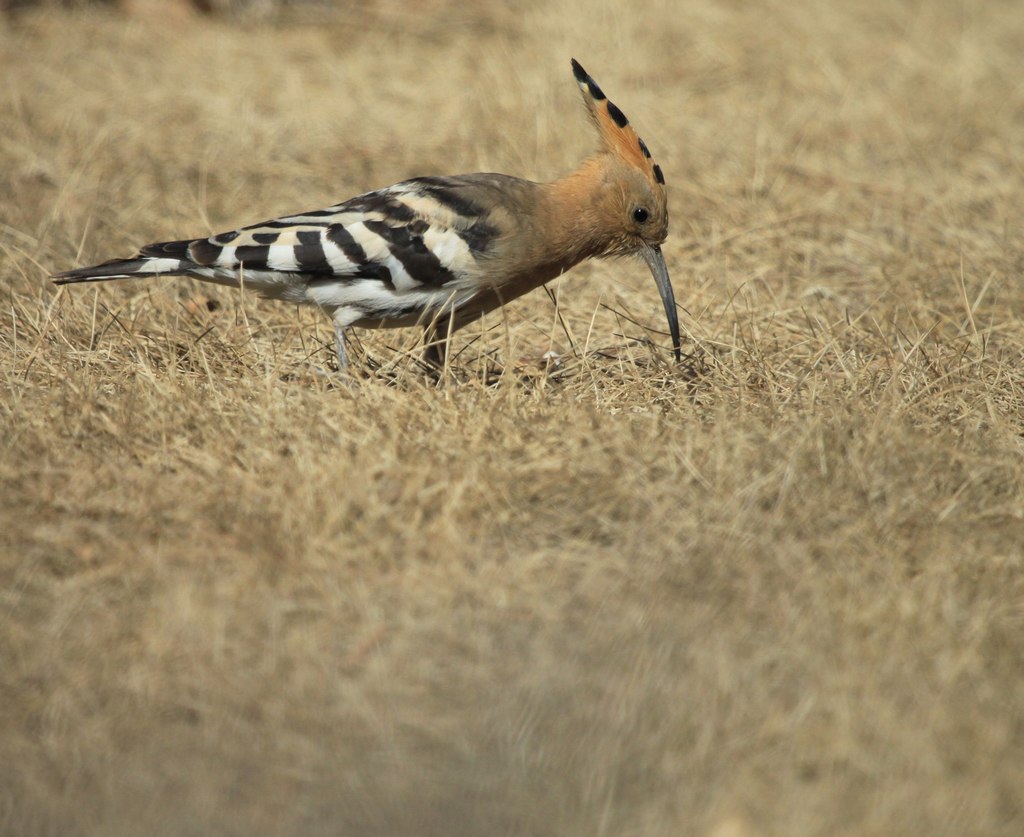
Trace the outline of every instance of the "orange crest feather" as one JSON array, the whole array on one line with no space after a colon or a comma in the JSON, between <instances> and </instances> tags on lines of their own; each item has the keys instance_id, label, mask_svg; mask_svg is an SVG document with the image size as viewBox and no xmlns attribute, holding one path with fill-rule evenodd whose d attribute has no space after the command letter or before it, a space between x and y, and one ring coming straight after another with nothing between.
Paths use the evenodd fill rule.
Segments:
<instances>
[{"instance_id":1,"label":"orange crest feather","mask_svg":"<svg viewBox=\"0 0 1024 837\"><path fill-rule=\"evenodd\" d=\"M662 188L665 182L660 166L654 163L649 150L644 142L632 127L624 113L613 103L607 97L595 81L576 60L572 58L571 62L575 78L580 89L592 120L596 126L605 150L616 155L625 162L642 170Z\"/></svg>"}]
</instances>

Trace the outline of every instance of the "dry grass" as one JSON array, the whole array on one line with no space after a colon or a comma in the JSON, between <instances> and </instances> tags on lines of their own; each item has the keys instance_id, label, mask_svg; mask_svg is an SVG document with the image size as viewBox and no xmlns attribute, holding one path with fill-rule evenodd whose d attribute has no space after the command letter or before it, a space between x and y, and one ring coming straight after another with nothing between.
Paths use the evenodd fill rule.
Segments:
<instances>
[{"instance_id":1,"label":"dry grass","mask_svg":"<svg viewBox=\"0 0 1024 837\"><path fill-rule=\"evenodd\" d=\"M100 10L26 15L0 31L0 271L6 308L0 324L0 546L0 832L7 834L275 833L414 834L1018 834L1024 831L1024 329L1024 169L1024 8L1018 3L650 2L634 17L619 3L506 8L435 0L409 12L398 2L341 6L327 22L243 23L125 18ZM456 337L458 384L434 385L418 370L411 331L364 335L358 385L334 389L305 370L330 354L328 323L318 315L181 280L54 289L46 274L159 240L310 208L415 174L492 169L545 179L569 168L591 143L567 66L577 55L640 128L668 175L674 227L666 252L685 316L691 363L671 369L655 287L641 264L591 264L542 292Z\"/></svg>"}]
</instances>

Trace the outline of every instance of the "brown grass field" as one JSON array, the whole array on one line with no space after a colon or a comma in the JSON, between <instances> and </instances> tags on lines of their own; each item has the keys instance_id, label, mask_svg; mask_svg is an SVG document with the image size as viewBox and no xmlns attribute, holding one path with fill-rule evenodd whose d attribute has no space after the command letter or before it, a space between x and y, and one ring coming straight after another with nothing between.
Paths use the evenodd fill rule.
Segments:
<instances>
[{"instance_id":1,"label":"brown grass field","mask_svg":"<svg viewBox=\"0 0 1024 837\"><path fill-rule=\"evenodd\" d=\"M30 11L0 23L0 274L4 303L0 326L0 835L282 834L423 835L1020 835L1024 830L1024 12L1022 3L690 0L512 5L433 0L307 8L258 20L193 17L153 3L131 13L105 8ZM454 336L452 378L438 383L422 373L415 331L361 332L348 387L313 374L334 351L323 315L184 279L54 288L49 273L133 252L142 243L220 230L329 203L418 174L495 170L548 180L571 168L593 145L568 62L577 56L639 128L667 174L673 227L665 251L681 308L688 360L673 367L656 287L641 262L592 262Z\"/></svg>"}]
</instances>

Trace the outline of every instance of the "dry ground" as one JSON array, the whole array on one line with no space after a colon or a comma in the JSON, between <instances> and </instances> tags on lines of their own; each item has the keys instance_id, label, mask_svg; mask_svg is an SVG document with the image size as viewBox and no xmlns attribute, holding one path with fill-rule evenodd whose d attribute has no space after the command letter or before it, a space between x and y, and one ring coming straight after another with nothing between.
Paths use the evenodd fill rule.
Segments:
<instances>
[{"instance_id":1,"label":"dry ground","mask_svg":"<svg viewBox=\"0 0 1024 837\"><path fill-rule=\"evenodd\" d=\"M80 10L24 15L0 28L0 274L5 304L0 329L0 834L1019 834L1024 832L1024 248L1024 6L1013 2L678 2L503 5L433 2L360 4L259 23ZM456 383L437 385L420 374L411 331L363 335L355 386L333 388L306 370L330 356L328 323L320 315L185 281L53 288L48 272L131 252L141 244L312 208L416 174L497 169L543 180L569 169L592 143L567 63L576 55L639 127L668 176L674 233L665 247L688 333L686 365L670 366L657 292L641 263L591 264L456 337Z\"/></svg>"}]
</instances>

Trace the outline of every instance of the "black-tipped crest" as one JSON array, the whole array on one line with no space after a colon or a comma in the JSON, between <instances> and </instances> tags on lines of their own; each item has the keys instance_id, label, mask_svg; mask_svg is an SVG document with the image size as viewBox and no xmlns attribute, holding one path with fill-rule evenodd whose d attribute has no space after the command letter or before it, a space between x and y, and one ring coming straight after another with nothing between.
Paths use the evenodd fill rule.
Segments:
<instances>
[{"instance_id":1,"label":"black-tipped crest","mask_svg":"<svg viewBox=\"0 0 1024 837\"><path fill-rule=\"evenodd\" d=\"M608 100L607 106L608 112L612 119L618 127L623 128L629 124L629 120L625 115L615 104Z\"/></svg>"},{"instance_id":2,"label":"black-tipped crest","mask_svg":"<svg viewBox=\"0 0 1024 837\"><path fill-rule=\"evenodd\" d=\"M649 178L659 186L663 186L665 181L661 168L653 162L651 153L645 142L636 134L622 110L609 100L594 80L575 59L570 59L573 72L591 117L597 128L605 148L630 164L646 172Z\"/></svg>"},{"instance_id":3,"label":"black-tipped crest","mask_svg":"<svg viewBox=\"0 0 1024 837\"><path fill-rule=\"evenodd\" d=\"M594 80L575 59L571 59L574 76L581 88L585 86L592 97L598 101L603 101L606 97L602 90Z\"/></svg>"}]
</instances>

